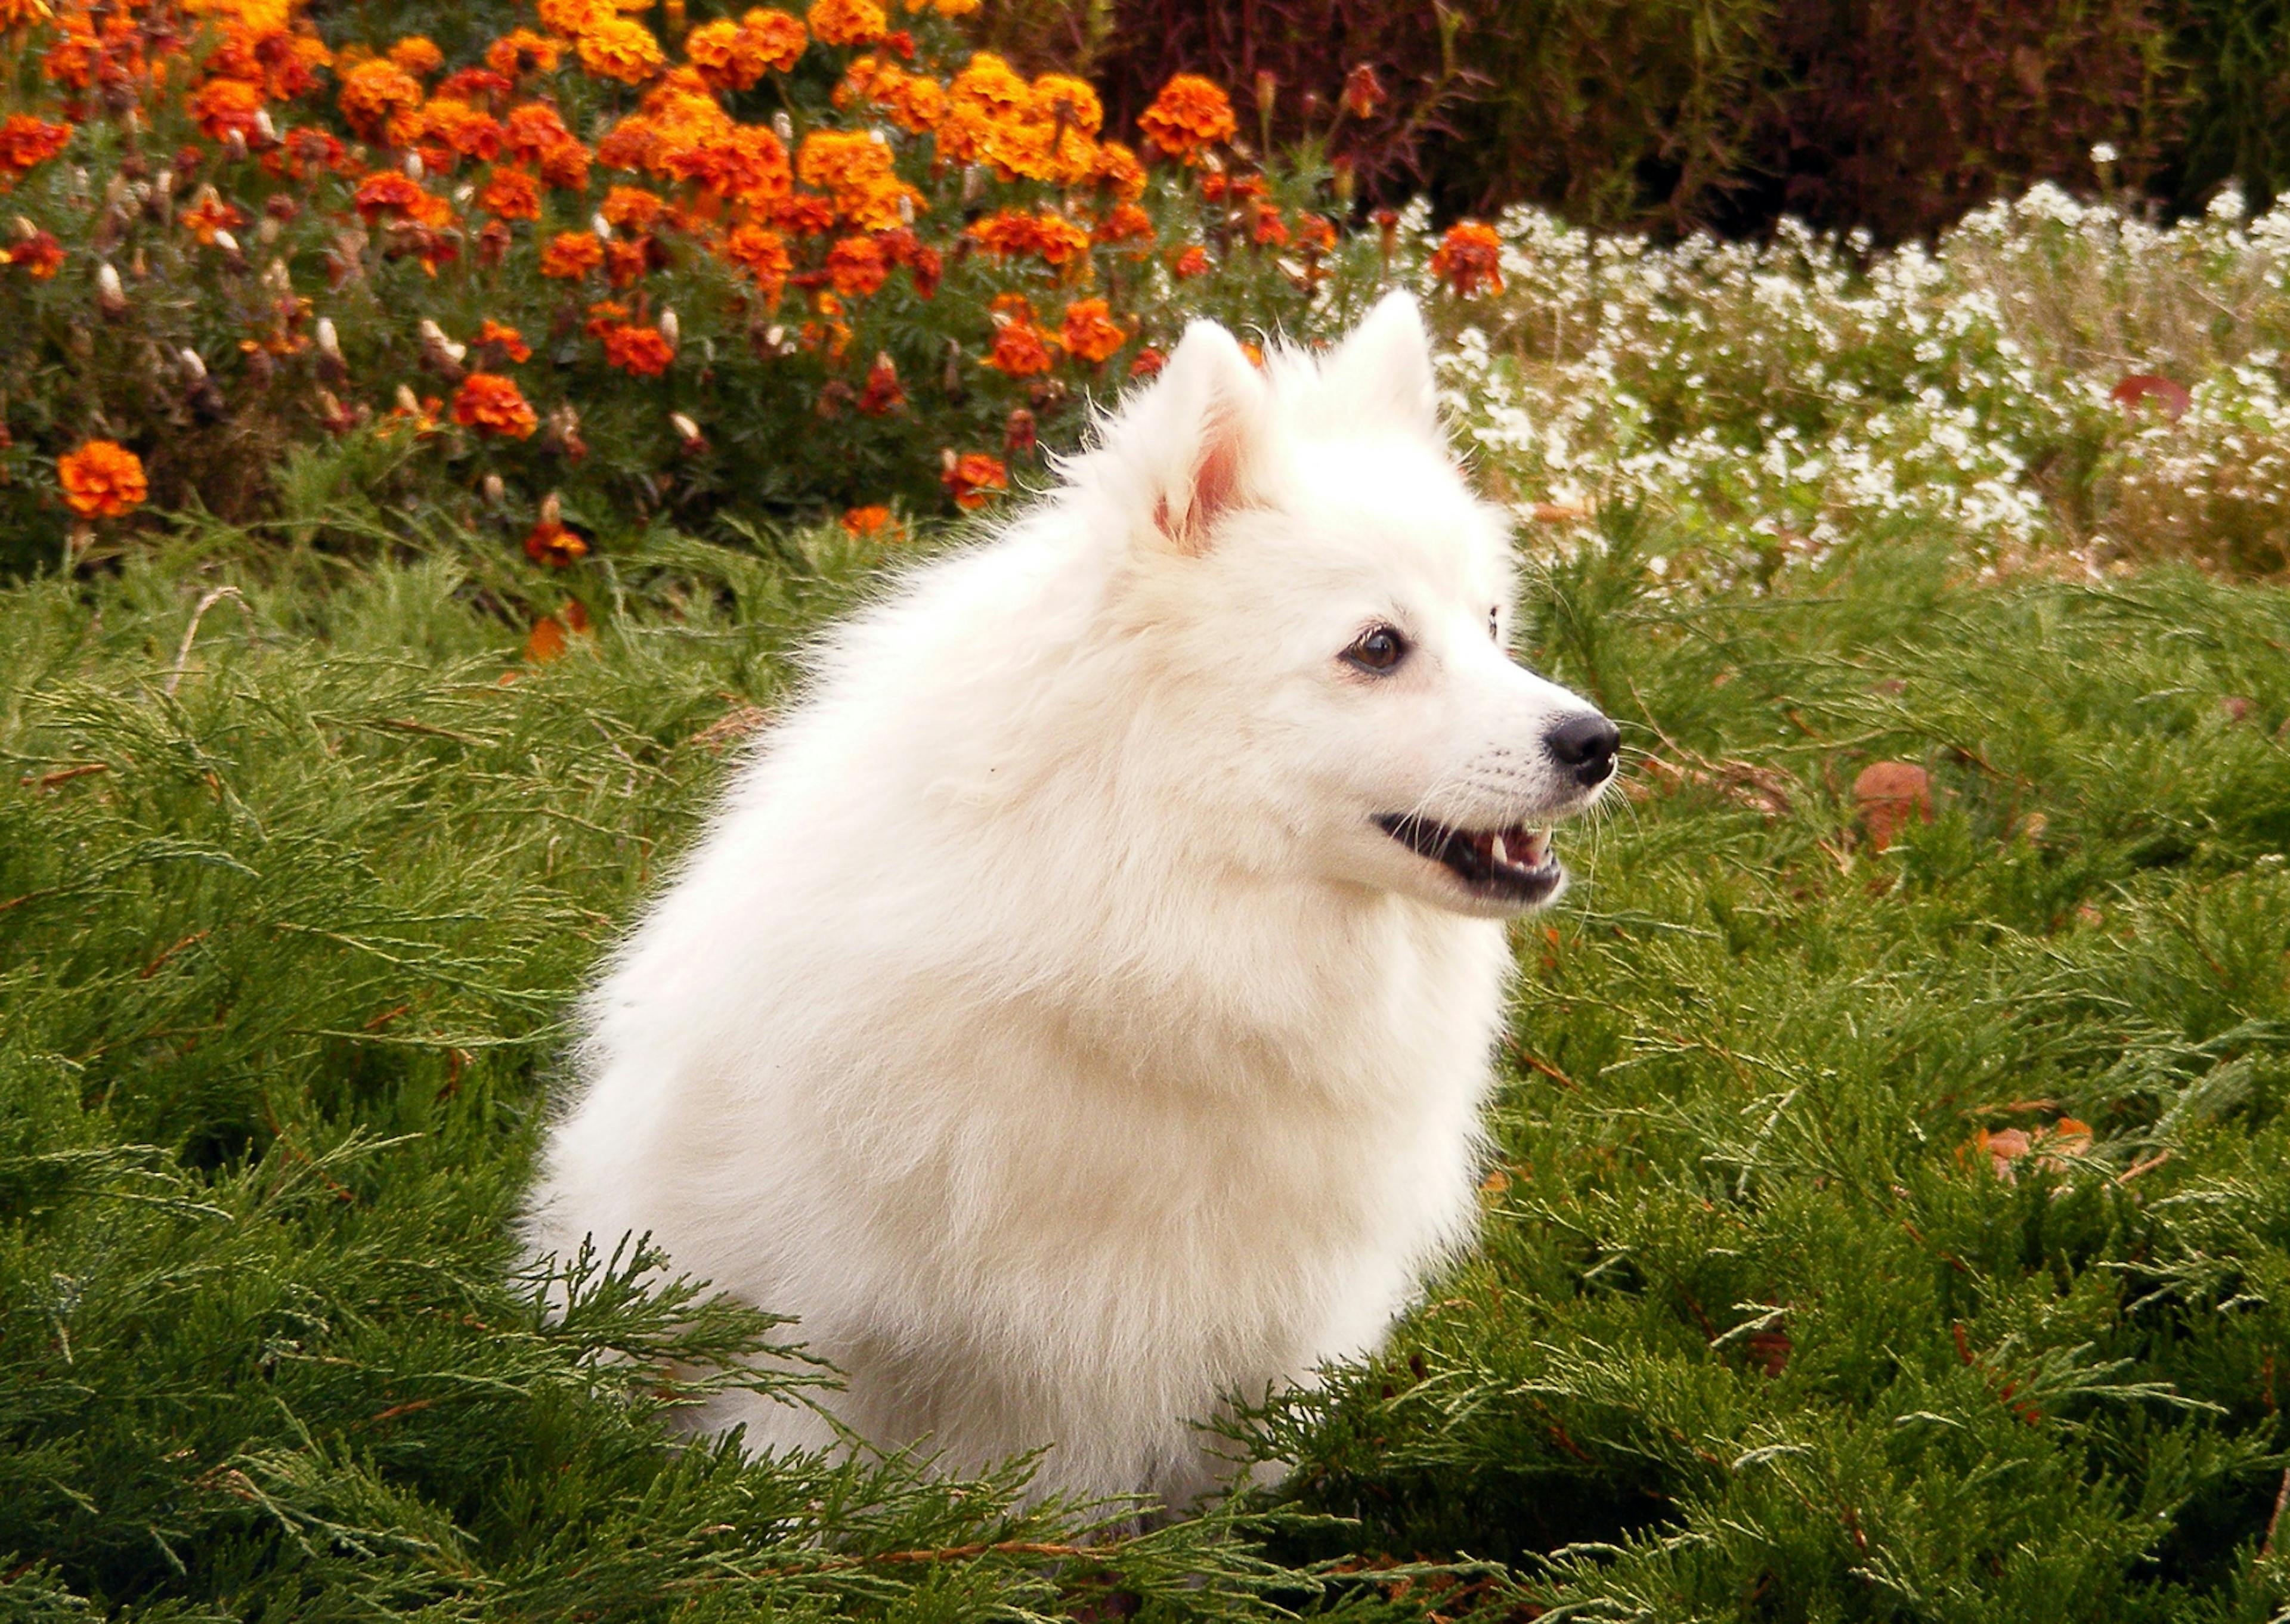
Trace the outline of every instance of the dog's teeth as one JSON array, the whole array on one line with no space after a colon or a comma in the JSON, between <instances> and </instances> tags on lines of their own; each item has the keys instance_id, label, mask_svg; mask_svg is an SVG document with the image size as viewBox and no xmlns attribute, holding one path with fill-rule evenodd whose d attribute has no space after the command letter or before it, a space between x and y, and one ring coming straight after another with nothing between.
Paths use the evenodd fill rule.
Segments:
<instances>
[{"instance_id":1,"label":"dog's teeth","mask_svg":"<svg viewBox=\"0 0 2290 1624\"><path fill-rule=\"evenodd\" d=\"M1499 832L1492 836L1490 849L1492 861L1497 866L1507 865L1509 860L1503 836Z\"/></svg>"}]
</instances>

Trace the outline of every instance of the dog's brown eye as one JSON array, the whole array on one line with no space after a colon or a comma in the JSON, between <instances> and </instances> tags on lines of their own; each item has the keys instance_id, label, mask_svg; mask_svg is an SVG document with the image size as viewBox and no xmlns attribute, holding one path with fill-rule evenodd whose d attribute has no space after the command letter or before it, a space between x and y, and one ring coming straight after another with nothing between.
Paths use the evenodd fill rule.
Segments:
<instances>
[{"instance_id":1,"label":"dog's brown eye","mask_svg":"<svg viewBox=\"0 0 2290 1624\"><path fill-rule=\"evenodd\" d=\"M1396 630L1387 626L1378 626L1365 632L1345 651L1343 657L1357 668L1376 674L1388 673L1399 663L1407 650L1405 641Z\"/></svg>"}]
</instances>

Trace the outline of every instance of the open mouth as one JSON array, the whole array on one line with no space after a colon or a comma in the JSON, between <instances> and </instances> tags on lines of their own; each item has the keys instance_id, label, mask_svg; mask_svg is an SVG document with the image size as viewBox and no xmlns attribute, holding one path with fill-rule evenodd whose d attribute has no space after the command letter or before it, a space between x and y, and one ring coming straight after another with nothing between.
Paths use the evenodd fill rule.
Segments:
<instances>
[{"instance_id":1,"label":"open mouth","mask_svg":"<svg viewBox=\"0 0 2290 1624\"><path fill-rule=\"evenodd\" d=\"M1421 855L1447 868L1476 895L1532 904L1553 894L1565 877L1563 868L1550 852L1550 830L1516 825L1498 830L1476 831L1450 828L1414 815L1383 814L1375 820L1391 836Z\"/></svg>"}]
</instances>

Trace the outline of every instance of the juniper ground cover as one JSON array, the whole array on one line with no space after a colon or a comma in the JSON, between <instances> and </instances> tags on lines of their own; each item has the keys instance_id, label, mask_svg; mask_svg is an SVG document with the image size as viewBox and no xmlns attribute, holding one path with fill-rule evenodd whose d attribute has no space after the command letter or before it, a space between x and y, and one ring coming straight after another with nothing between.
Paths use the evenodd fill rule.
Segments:
<instances>
[{"instance_id":1,"label":"juniper ground cover","mask_svg":"<svg viewBox=\"0 0 2290 1624\"><path fill-rule=\"evenodd\" d=\"M903 1462L760 1461L671 1446L661 1418L701 1363L801 1329L628 1287L643 1260L592 1275L578 1313L545 1324L506 1237L573 990L638 897L685 841L743 735L787 699L794 642L859 592L879 556L837 530L791 536L761 556L655 540L603 572L610 615L535 665L467 549L358 564L200 531L96 582L34 581L0 596L0 1605L28 1617L1077 1617L1439 1616L2268 1620L2290 1598L2278 1515L2290 1308L2290 605L2278 591L2168 569L2097 580L2032 570L1995 580L1909 544L1839 551L1781 592L1669 590L1647 562L1681 550L1664 518L1611 508L1600 540L1533 582L1521 652L1598 697L1630 730L1630 795L1564 844L1579 887L1516 933L1525 979L1495 1111L1484 1250L1440 1282L1383 1359L1253 1418L1242 1446L1297 1463L1285 1489L1204 1519L1085 1547L1089 1513L1011 1508L1014 1481L932 1487ZM1926 791L1872 806L1853 787L1872 762L1923 768Z\"/></svg>"}]
</instances>

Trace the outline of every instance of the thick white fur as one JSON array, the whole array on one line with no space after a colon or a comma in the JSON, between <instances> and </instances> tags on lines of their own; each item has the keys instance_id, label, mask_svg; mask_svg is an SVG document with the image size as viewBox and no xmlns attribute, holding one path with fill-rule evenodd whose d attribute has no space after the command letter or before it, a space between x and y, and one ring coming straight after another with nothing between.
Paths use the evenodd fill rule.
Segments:
<instances>
[{"instance_id":1,"label":"thick white fur","mask_svg":"<svg viewBox=\"0 0 2290 1624\"><path fill-rule=\"evenodd\" d=\"M1436 423L1426 339L1411 303L1394 296L1326 359L1282 352L1260 373L1221 328L1199 324L1048 497L986 543L925 567L826 644L810 694L739 776L709 835L622 949L588 1006L582 1086L551 1135L527 1230L537 1252L650 1231L682 1270L801 1323L796 1333L848 1375L834 1412L875 1444L920 1444L961 1468L1047 1445L1038 1490L1191 1499L1219 1476L1191 1420L1375 1346L1429 1269L1469 1236L1480 1108L1510 963L1497 914L1372 822L1408 810L1469 828L1551 820L1589 797L1557 777L1539 742L1553 720L1587 707L1512 663L1488 627L1512 596L1504 526L1466 491ZM700 1418L763 1447L831 1444L819 1416L741 1394ZM1413 650L1390 676L1367 676L1339 656L1377 622L1402 628Z\"/></svg>"}]
</instances>

